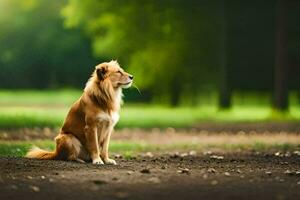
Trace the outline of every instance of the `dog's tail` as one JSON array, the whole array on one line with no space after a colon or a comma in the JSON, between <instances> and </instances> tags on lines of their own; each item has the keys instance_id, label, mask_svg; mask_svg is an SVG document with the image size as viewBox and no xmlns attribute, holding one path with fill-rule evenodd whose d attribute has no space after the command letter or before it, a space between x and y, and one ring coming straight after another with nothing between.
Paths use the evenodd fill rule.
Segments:
<instances>
[{"instance_id":1,"label":"dog's tail","mask_svg":"<svg viewBox=\"0 0 300 200\"><path fill-rule=\"evenodd\" d=\"M45 160L53 160L57 159L57 153L56 151L52 152L40 149L40 148L34 146L34 147L31 148L27 153L25 157L29 158L33 158Z\"/></svg>"}]
</instances>

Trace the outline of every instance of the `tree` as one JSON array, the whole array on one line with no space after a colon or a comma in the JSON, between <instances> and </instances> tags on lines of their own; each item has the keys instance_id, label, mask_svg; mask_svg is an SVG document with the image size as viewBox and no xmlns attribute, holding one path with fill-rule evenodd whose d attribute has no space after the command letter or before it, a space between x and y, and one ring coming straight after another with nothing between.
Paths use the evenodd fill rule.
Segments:
<instances>
[{"instance_id":1,"label":"tree","mask_svg":"<svg viewBox=\"0 0 300 200\"><path fill-rule=\"evenodd\" d=\"M227 11L228 13L227 4L227 0L222 0L222 4L221 2L219 6L221 17L220 16L221 28L221 32L220 43L220 59L219 88L219 108L224 109L230 108L231 104L231 92L229 83L228 60L228 47L229 49L228 40L228 22Z\"/></svg>"},{"instance_id":2,"label":"tree","mask_svg":"<svg viewBox=\"0 0 300 200\"><path fill-rule=\"evenodd\" d=\"M91 54L90 43L78 30L64 30L60 11L64 3L59 0L48 0L42 1L34 0L30 1L22 0L0 0L0 44L0 67L1 65L0 77L1 81L0 88L44 88L67 87L83 87L93 68L96 63Z\"/></svg>"},{"instance_id":3,"label":"tree","mask_svg":"<svg viewBox=\"0 0 300 200\"><path fill-rule=\"evenodd\" d=\"M277 3L277 17L276 21L277 25L276 30L276 47L275 70L275 74L274 91L273 104L274 108L278 109L279 110L286 110L288 107L288 88L287 77L288 73L287 54L287 29L286 25L287 5L287 1L285 0L278 0Z\"/></svg>"},{"instance_id":4,"label":"tree","mask_svg":"<svg viewBox=\"0 0 300 200\"><path fill-rule=\"evenodd\" d=\"M70 28L75 27L80 27L92 39L94 54L97 56L103 56L120 60L121 64L135 75L135 81L141 89L153 91L154 96L160 99L165 99L173 105L177 105L184 93L192 94L193 98L197 98L195 91L199 90L204 84L211 83L215 80L214 73L212 73L216 68L215 54L216 46L214 38L217 35L214 3L201 1L163 0L165 1L153 0L146 0L142 2L139 0L129 0L125 1L113 0L101 0L103 1L91 0L82 1L76 0L69 0L68 4L62 12L65 17L65 25Z\"/></svg>"}]
</instances>

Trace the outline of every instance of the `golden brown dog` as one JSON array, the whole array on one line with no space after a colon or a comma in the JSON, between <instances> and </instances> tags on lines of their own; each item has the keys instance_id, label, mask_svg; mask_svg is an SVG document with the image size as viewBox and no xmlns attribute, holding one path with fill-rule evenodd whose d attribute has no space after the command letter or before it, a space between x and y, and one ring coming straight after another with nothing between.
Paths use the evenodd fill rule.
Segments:
<instances>
[{"instance_id":1,"label":"golden brown dog","mask_svg":"<svg viewBox=\"0 0 300 200\"><path fill-rule=\"evenodd\" d=\"M88 81L81 97L74 104L71 108L67 116L59 134L55 139L56 141L56 148L54 152L50 152L42 150L36 147L32 149L25 156L29 158L61 160L91 161L95 164L116 164L115 160L109 158L108 152L110 137L114 127L119 118L119 112L122 99L122 88L127 88L131 86L133 78L133 76L125 72L115 60L97 65L91 77Z\"/></svg>"}]
</instances>

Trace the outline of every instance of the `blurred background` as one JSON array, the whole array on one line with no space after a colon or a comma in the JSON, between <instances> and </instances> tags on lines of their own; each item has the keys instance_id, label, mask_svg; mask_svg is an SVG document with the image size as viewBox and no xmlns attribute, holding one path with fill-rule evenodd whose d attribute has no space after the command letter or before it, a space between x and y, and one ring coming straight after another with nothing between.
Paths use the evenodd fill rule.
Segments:
<instances>
[{"instance_id":1,"label":"blurred background","mask_svg":"<svg viewBox=\"0 0 300 200\"><path fill-rule=\"evenodd\" d=\"M0 0L0 128L5 129L31 127L59 127L72 103L80 97L83 88L95 66L99 63L116 59L123 68L135 76L135 82L141 93L134 88L124 91L125 103L118 128L186 128L195 127L202 122L256 122L275 121L294 122L300 119L300 84L299 80L300 68L300 2L296 0L256 0L248 1L226 0L93 0Z\"/></svg>"},{"instance_id":2,"label":"blurred background","mask_svg":"<svg viewBox=\"0 0 300 200\"><path fill-rule=\"evenodd\" d=\"M300 171L300 0L0 0L0 199L17 199L22 196L41 197L60 195L71 195L72 199L84 199L101 196L121 199L145 199L153 197L175 199L182 197L200 199L223 199L237 197L257 199L299 199ZM124 90L124 104L120 112L120 119L112 135L109 149L110 157L117 160L118 167L93 167L89 164L42 162L22 158L33 145L50 151L55 149L54 139L58 133L71 106L81 95L86 83L97 64L116 59L124 69L134 76L134 87Z\"/></svg>"}]
</instances>

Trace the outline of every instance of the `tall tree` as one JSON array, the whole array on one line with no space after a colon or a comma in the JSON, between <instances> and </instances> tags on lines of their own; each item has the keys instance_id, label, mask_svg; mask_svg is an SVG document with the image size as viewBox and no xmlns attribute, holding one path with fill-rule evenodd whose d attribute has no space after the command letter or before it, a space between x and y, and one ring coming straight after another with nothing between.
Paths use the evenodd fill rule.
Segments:
<instances>
[{"instance_id":1,"label":"tall tree","mask_svg":"<svg viewBox=\"0 0 300 200\"><path fill-rule=\"evenodd\" d=\"M287 15L287 0L277 0L276 27L276 44L275 67L274 88L273 105L275 109L282 110L287 110L288 106L288 87L287 78L288 74L287 51L287 21L286 23Z\"/></svg>"},{"instance_id":2,"label":"tall tree","mask_svg":"<svg viewBox=\"0 0 300 200\"><path fill-rule=\"evenodd\" d=\"M219 84L219 108L222 109L230 108L231 104L231 91L229 83L228 60L228 13L227 6L228 1L226 0L222 0L220 4L220 25L221 29L220 40L220 60L219 58L220 63Z\"/></svg>"}]
</instances>

